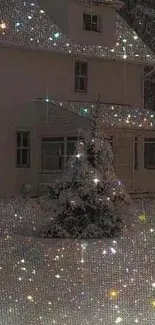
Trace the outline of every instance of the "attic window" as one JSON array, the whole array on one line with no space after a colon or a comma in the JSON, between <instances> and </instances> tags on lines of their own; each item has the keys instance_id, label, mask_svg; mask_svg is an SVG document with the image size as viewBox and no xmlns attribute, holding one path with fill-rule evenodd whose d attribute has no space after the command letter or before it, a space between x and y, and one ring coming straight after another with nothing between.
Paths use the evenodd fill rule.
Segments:
<instances>
[{"instance_id":1,"label":"attic window","mask_svg":"<svg viewBox=\"0 0 155 325\"><path fill-rule=\"evenodd\" d=\"M83 26L84 30L90 31L99 32L101 31L100 24L100 16L95 14L85 13L83 15Z\"/></svg>"}]
</instances>

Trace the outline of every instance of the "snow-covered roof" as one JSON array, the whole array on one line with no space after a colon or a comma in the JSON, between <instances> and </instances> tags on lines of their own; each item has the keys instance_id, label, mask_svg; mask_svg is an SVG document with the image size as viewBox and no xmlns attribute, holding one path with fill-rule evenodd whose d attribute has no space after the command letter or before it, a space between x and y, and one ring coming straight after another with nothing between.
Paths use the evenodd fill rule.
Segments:
<instances>
[{"instance_id":1,"label":"snow-covered roof","mask_svg":"<svg viewBox=\"0 0 155 325\"><path fill-rule=\"evenodd\" d=\"M26 47L32 49L38 49L72 54L76 55L91 56L105 58L126 60L150 64L154 64L155 60L155 56L152 52L122 18L117 13L116 32L116 36L117 40L114 48L110 48L99 46L84 46L80 44L76 44L68 39L55 23L51 19L40 7L37 2L37 0L2 0L0 4L0 43L3 44Z\"/></svg>"},{"instance_id":2,"label":"snow-covered roof","mask_svg":"<svg viewBox=\"0 0 155 325\"><path fill-rule=\"evenodd\" d=\"M74 1L83 2L87 2L92 3L103 4L108 5L106 4L113 6L121 6L123 5L122 1L118 0L76 0Z\"/></svg>"},{"instance_id":3,"label":"snow-covered roof","mask_svg":"<svg viewBox=\"0 0 155 325\"><path fill-rule=\"evenodd\" d=\"M115 128L127 128L142 129L146 129L155 130L155 112L153 111L140 108L134 108L129 105L108 104L100 102L99 104L102 112L102 116L103 120L102 121L104 126ZM89 118L90 112L95 106L97 102L79 102L71 101L55 100L47 98L48 99L40 99L40 100L48 103L49 117L48 121L49 123L53 121L53 113L52 104L56 105L59 107L65 108L73 112Z\"/></svg>"}]
</instances>

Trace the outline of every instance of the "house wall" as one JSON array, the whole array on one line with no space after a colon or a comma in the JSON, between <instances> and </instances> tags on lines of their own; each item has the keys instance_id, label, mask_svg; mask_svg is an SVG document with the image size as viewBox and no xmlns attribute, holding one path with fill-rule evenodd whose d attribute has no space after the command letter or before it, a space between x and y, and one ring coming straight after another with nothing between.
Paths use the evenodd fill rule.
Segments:
<instances>
[{"instance_id":1,"label":"house wall","mask_svg":"<svg viewBox=\"0 0 155 325\"><path fill-rule=\"evenodd\" d=\"M0 163L0 196L13 196L20 195L23 185L28 183L32 185L32 194L35 195L39 184L42 183L50 183L55 179L61 177L62 172L56 173L46 173L41 170L41 141L42 137L58 137L77 136L77 130L89 127L89 120L73 113L55 106L51 107L53 119L52 118L50 124L47 124L47 105L42 103L43 102L37 103L33 102L17 106L13 104L8 110L1 109L0 130L1 128L0 147L1 156ZM115 157L115 161L116 175L122 180L128 192L155 192L155 184L154 180L155 174L155 170L148 170L144 168L144 137L151 137L155 138L155 131L113 129L104 129L102 134L106 133L113 137L114 141L113 145ZM15 164L16 150L16 141L15 136L16 130L29 130L31 133L31 164L30 168L16 168ZM138 139L138 169L135 171L134 164L134 141L136 136Z\"/></svg>"},{"instance_id":2,"label":"house wall","mask_svg":"<svg viewBox=\"0 0 155 325\"><path fill-rule=\"evenodd\" d=\"M70 0L68 8L68 33L69 39L76 41L77 43L81 43L85 45L103 46L112 48L116 43L116 13L115 9L108 6L100 5L91 5L90 2L82 3L84 2L78 2ZM95 14L100 16L101 24L101 32L99 33L87 31L83 30L83 13L88 13Z\"/></svg>"},{"instance_id":3,"label":"house wall","mask_svg":"<svg viewBox=\"0 0 155 325\"><path fill-rule=\"evenodd\" d=\"M13 103L15 104L33 100L38 97L46 97L48 86L48 93L51 98L66 100L87 101L95 101L99 93L101 101L109 103L124 104L128 104L135 106L142 107L143 103L143 88L142 83L143 71L143 67L136 64L114 61L106 61L99 59L88 59L88 89L87 93L79 93L74 91L74 69L75 57L67 55L65 55L26 50L14 48L0 47L0 60L2 63L0 69L1 75L0 104L3 108ZM84 60L84 58L78 57L78 60Z\"/></svg>"}]
</instances>

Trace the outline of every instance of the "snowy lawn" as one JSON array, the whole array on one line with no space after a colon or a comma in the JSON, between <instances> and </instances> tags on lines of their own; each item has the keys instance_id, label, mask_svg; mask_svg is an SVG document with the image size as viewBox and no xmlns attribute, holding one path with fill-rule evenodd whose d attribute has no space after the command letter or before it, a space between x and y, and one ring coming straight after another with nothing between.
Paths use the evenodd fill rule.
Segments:
<instances>
[{"instance_id":1,"label":"snowy lawn","mask_svg":"<svg viewBox=\"0 0 155 325\"><path fill-rule=\"evenodd\" d=\"M128 228L122 237L116 240L94 240L84 241L40 239L35 237L35 233L40 229L41 225L50 219L51 202L41 203L42 208L36 199L28 201L22 199L0 199L1 214L0 223L1 234L0 243L0 305L1 309L0 318L0 325L88 325L112 325L116 324L129 325L137 324L144 325L155 325L155 319L155 200L135 200L135 204L125 218Z\"/></svg>"}]
</instances>

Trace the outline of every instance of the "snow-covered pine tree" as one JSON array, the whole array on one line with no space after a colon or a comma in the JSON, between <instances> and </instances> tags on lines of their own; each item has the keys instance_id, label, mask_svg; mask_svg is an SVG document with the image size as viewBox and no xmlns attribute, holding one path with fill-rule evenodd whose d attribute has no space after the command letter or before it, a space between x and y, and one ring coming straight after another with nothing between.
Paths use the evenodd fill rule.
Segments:
<instances>
[{"instance_id":1,"label":"snow-covered pine tree","mask_svg":"<svg viewBox=\"0 0 155 325\"><path fill-rule=\"evenodd\" d=\"M100 115L99 101L91 115L91 124L89 129L81 133L76 145L75 155L69 159L68 164L61 181L57 181L51 189L52 196L58 199L57 209L54 212L53 220L43 233L43 237L60 238L75 238L79 239L100 238L105 238L118 237L121 233L123 222L117 211L118 206L121 206L122 202L129 204L129 199L121 182L116 178L113 165L113 155L111 146L107 138L101 136L100 119Z\"/></svg>"}]
</instances>

